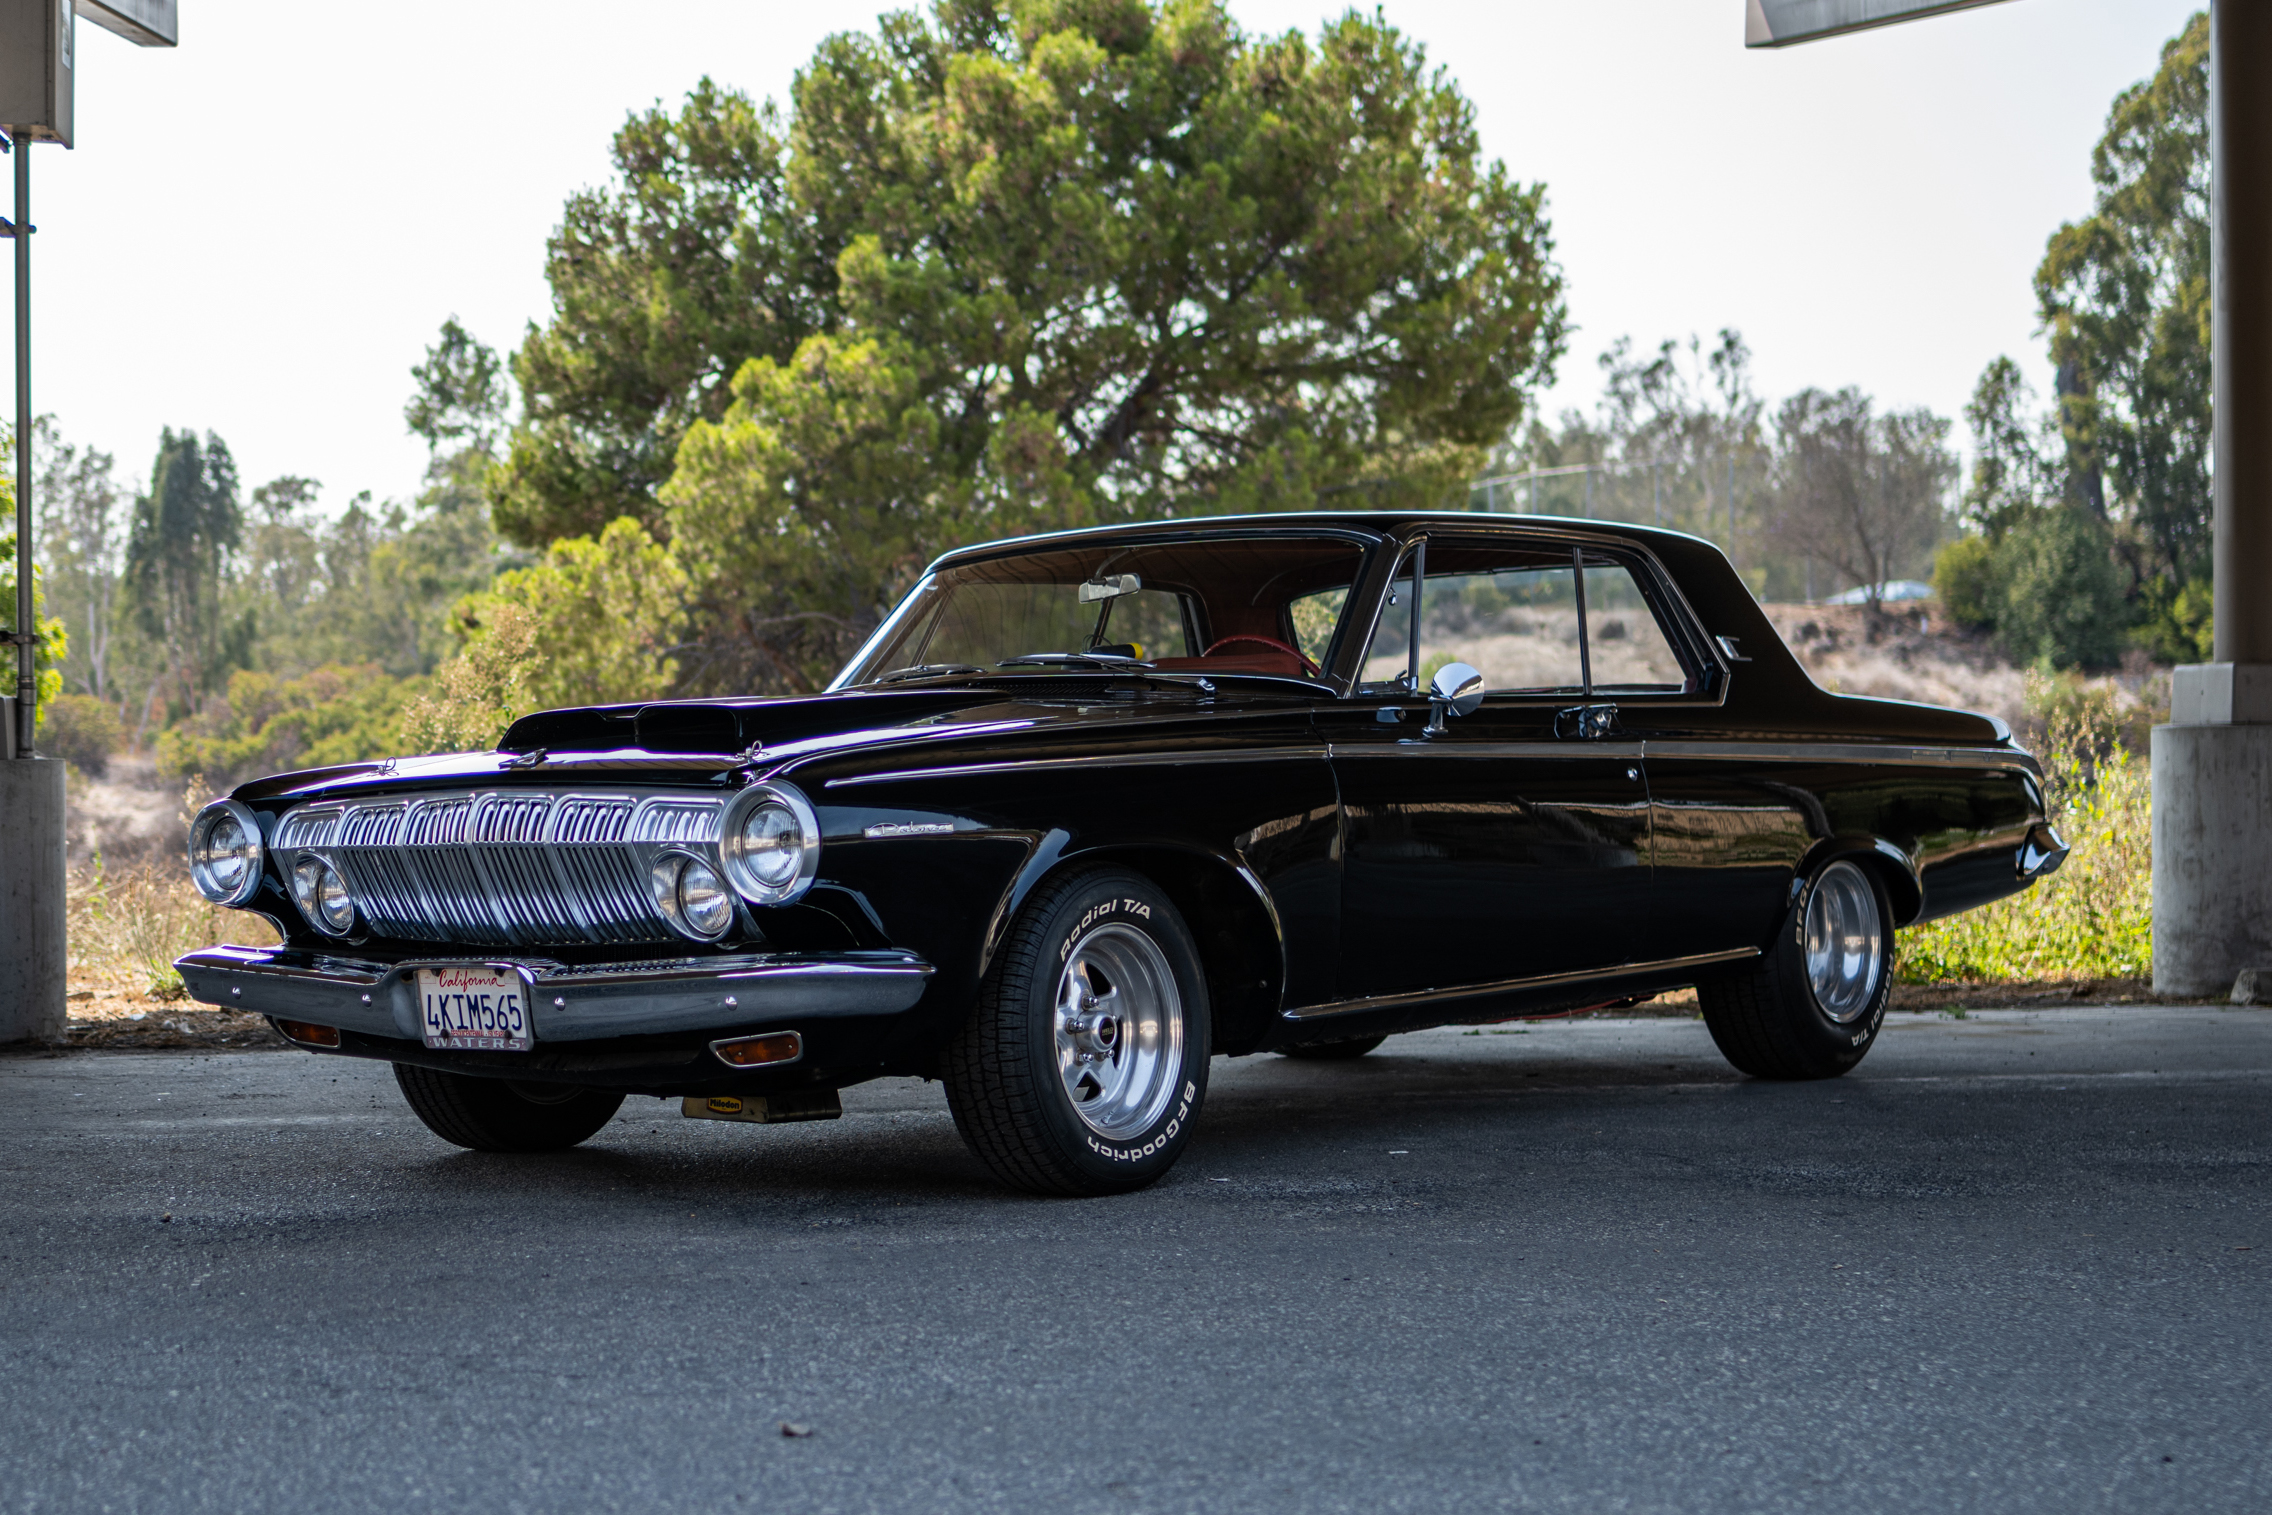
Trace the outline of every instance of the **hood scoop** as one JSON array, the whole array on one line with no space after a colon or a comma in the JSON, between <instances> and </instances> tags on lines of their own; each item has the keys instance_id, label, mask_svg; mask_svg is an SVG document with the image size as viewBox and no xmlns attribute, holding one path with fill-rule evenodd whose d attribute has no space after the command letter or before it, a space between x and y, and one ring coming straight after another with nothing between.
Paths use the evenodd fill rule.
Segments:
<instances>
[{"instance_id":1,"label":"hood scoop","mask_svg":"<svg viewBox=\"0 0 2272 1515\"><path fill-rule=\"evenodd\" d=\"M681 701L554 710L523 717L510 727L497 750L521 755L541 750L549 754L635 750L658 754L730 757L760 746L769 747L821 736L900 725L1000 699L999 691L977 688L955 690L851 692L767 700Z\"/></svg>"}]
</instances>

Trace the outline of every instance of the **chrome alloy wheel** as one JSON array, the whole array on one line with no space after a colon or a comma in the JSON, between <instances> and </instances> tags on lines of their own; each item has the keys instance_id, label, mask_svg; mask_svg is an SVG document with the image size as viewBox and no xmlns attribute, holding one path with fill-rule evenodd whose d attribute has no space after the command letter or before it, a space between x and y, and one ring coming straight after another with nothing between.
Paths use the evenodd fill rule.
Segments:
<instances>
[{"instance_id":1,"label":"chrome alloy wheel","mask_svg":"<svg viewBox=\"0 0 2272 1515\"><path fill-rule=\"evenodd\" d=\"M1075 1113L1093 1132L1110 1139L1130 1139L1153 1126L1174 1097L1183 1062L1184 1016L1173 971L1162 949L1145 933L1129 926L1108 922L1082 936L1067 955L1055 996L1055 1048L1061 1081Z\"/></svg>"},{"instance_id":2,"label":"chrome alloy wheel","mask_svg":"<svg viewBox=\"0 0 2272 1515\"><path fill-rule=\"evenodd\" d=\"M1805 906L1803 942L1807 977L1818 1006L1835 1024L1850 1024L1865 1013L1875 997L1886 956L1884 927L1874 888L1855 863L1841 861L1828 866L1815 881Z\"/></svg>"}]
</instances>

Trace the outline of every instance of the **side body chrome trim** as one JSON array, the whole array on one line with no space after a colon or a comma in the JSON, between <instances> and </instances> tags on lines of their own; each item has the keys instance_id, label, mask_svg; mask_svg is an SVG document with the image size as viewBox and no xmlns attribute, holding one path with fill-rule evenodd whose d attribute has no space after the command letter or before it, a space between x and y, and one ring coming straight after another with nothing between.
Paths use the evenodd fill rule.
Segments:
<instances>
[{"instance_id":1,"label":"side body chrome trim","mask_svg":"<svg viewBox=\"0 0 2272 1515\"><path fill-rule=\"evenodd\" d=\"M1743 948L1668 959L1474 984L1425 989L1284 1010L1282 1019L1300 1022L1361 1013L1402 1009L1512 992L1552 988L1660 974L1749 960L1760 956L1757 948Z\"/></svg>"},{"instance_id":2,"label":"side body chrome trim","mask_svg":"<svg viewBox=\"0 0 2272 1515\"><path fill-rule=\"evenodd\" d=\"M1829 743L1607 741L1565 740L1462 742L1455 735L1450 740L1407 740L1191 753L1156 752L995 761L852 775L827 780L824 788L835 789L906 780L1076 769L1235 764L1310 758L1323 759L1436 756L1554 760L1668 757L1802 765L1816 763L1953 768L1984 767L2033 772L2035 761L2023 752L1987 749Z\"/></svg>"},{"instance_id":3,"label":"side body chrome trim","mask_svg":"<svg viewBox=\"0 0 2272 1515\"><path fill-rule=\"evenodd\" d=\"M1327 750L1334 759L1437 756L1442 757L1488 759L1517 758L1547 762L1586 759L1637 759L1645 756L1645 743L1570 739L1529 741L1459 741L1455 729L1452 739L1408 738L1388 742L1332 744Z\"/></svg>"},{"instance_id":4,"label":"side body chrome trim","mask_svg":"<svg viewBox=\"0 0 2272 1515\"><path fill-rule=\"evenodd\" d=\"M916 769L903 769L829 779L823 786L830 789L915 779L971 776L988 774L1049 771L1093 767L1189 766L1251 763L1295 759L1326 760L1329 749L1323 744L1207 752L1153 752L1129 754L1102 754L1040 759L1017 759Z\"/></svg>"},{"instance_id":5,"label":"side body chrome trim","mask_svg":"<svg viewBox=\"0 0 2272 1515\"><path fill-rule=\"evenodd\" d=\"M2026 752L2009 749L1862 744L1858 743L1688 742L1644 741L1645 756L1722 759L1749 762L1800 764L1820 762L1956 768L2004 768L2033 773L2037 762Z\"/></svg>"}]
</instances>

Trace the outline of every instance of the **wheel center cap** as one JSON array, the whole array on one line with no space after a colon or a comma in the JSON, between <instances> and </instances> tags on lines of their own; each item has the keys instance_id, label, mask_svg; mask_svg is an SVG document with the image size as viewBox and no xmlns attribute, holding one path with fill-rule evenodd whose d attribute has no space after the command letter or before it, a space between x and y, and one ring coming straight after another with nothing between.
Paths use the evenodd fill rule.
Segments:
<instances>
[{"instance_id":1,"label":"wheel center cap","mask_svg":"<svg viewBox=\"0 0 2272 1515\"><path fill-rule=\"evenodd\" d=\"M1110 1060L1120 1040L1120 1026L1117 1018L1108 1014L1072 1015L1067 1018L1065 1029L1077 1052L1087 1060Z\"/></svg>"}]
</instances>

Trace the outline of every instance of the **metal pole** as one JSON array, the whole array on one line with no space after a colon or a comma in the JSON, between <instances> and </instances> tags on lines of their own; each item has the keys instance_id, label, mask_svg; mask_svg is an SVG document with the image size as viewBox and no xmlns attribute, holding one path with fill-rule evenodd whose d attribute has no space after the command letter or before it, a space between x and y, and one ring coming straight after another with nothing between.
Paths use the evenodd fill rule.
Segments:
<instances>
[{"instance_id":1,"label":"metal pole","mask_svg":"<svg viewBox=\"0 0 2272 1515\"><path fill-rule=\"evenodd\" d=\"M2212 7L2210 113L2213 168L2212 353L2214 405L2213 482L2214 662L2222 664L2272 664L2272 598L2263 578L2272 561L2272 442L2267 441L2266 418L2272 415L2272 279L2266 272L2272 244L2272 110L2259 69L2272 54L2272 14L2262 5L2219 0Z\"/></svg>"},{"instance_id":2,"label":"metal pole","mask_svg":"<svg viewBox=\"0 0 2272 1515\"><path fill-rule=\"evenodd\" d=\"M17 679L16 684L17 758L31 758L37 713L36 663L32 537L30 232L29 138L13 134L15 247L14 276L16 397L16 593Z\"/></svg>"}]
</instances>

